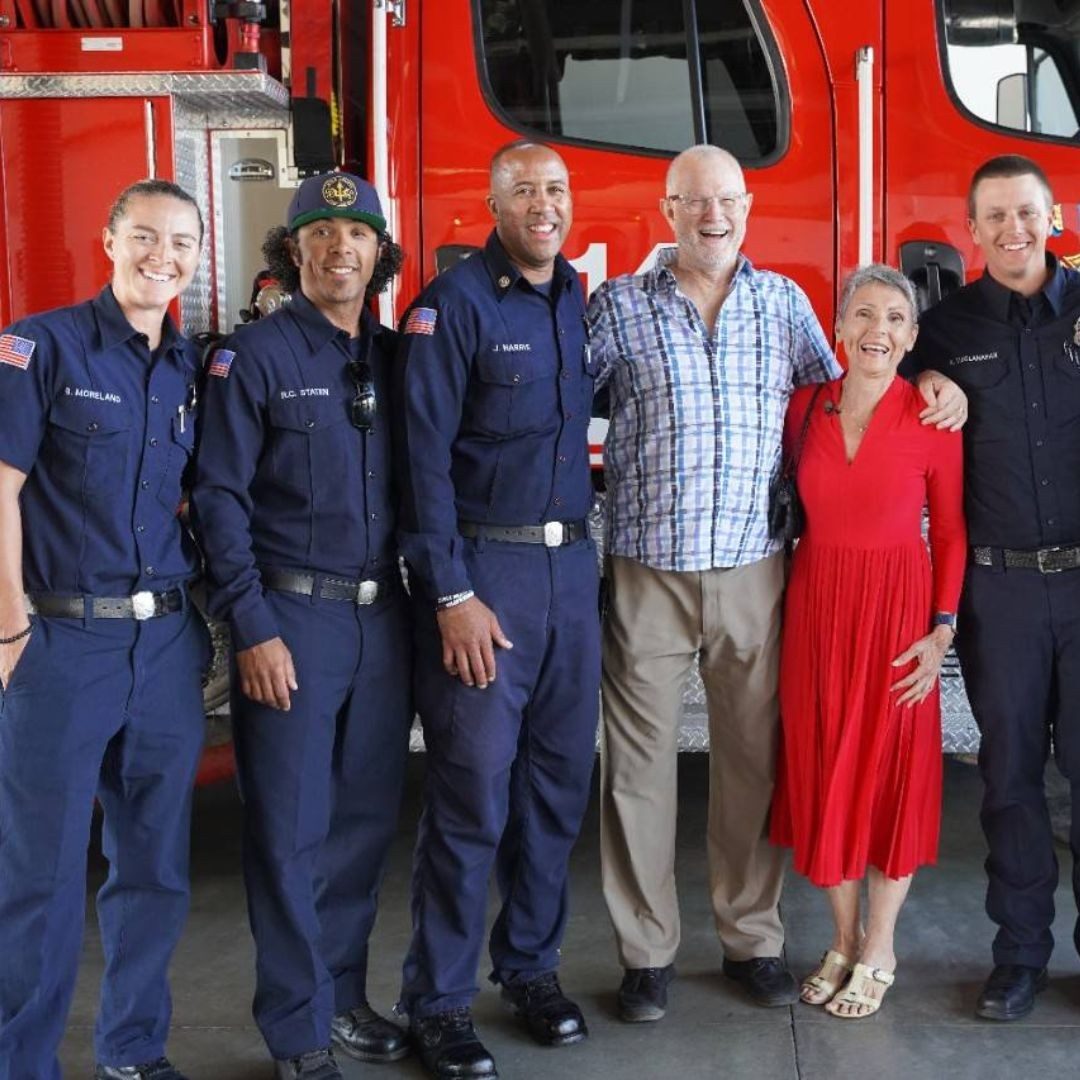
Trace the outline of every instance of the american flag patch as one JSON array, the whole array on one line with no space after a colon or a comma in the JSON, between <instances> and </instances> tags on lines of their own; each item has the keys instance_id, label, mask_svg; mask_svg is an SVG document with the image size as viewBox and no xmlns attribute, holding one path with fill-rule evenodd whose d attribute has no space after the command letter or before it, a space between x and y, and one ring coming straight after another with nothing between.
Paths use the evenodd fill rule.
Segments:
<instances>
[{"instance_id":1,"label":"american flag patch","mask_svg":"<svg viewBox=\"0 0 1080 1080\"><path fill-rule=\"evenodd\" d=\"M232 363L236 355L234 351L223 349L218 349L212 354L208 368L208 374L224 378L228 376L230 372Z\"/></svg>"},{"instance_id":2,"label":"american flag patch","mask_svg":"<svg viewBox=\"0 0 1080 1080\"><path fill-rule=\"evenodd\" d=\"M14 366L24 370L28 367L36 345L35 341L10 334L2 334L0 338L0 362Z\"/></svg>"},{"instance_id":3,"label":"american flag patch","mask_svg":"<svg viewBox=\"0 0 1080 1080\"><path fill-rule=\"evenodd\" d=\"M404 330L404 334L418 334L433 335L436 327L438 313L436 309L421 307L417 307L412 310L406 322Z\"/></svg>"}]
</instances>

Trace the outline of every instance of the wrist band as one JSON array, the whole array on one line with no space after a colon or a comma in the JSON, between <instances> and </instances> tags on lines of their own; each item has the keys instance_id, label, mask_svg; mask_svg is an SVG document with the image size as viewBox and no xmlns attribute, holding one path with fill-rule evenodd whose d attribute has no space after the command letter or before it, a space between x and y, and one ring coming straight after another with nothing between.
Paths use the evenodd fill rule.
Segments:
<instances>
[{"instance_id":1,"label":"wrist band","mask_svg":"<svg viewBox=\"0 0 1080 1080\"><path fill-rule=\"evenodd\" d=\"M18 641L26 637L32 632L33 626L32 624L28 624L23 630L13 636L4 638L0 638L0 645L7 645Z\"/></svg>"},{"instance_id":2,"label":"wrist band","mask_svg":"<svg viewBox=\"0 0 1080 1080\"><path fill-rule=\"evenodd\" d=\"M460 605L473 598L475 594L473 590L467 590L438 598L436 605L437 610L446 610Z\"/></svg>"}]
</instances>

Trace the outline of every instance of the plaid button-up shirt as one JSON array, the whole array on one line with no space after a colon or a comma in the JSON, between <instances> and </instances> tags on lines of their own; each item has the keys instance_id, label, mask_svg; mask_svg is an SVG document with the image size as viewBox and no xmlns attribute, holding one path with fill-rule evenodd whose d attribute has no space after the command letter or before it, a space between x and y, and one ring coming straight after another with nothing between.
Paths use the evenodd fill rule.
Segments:
<instances>
[{"instance_id":1,"label":"plaid button-up shirt","mask_svg":"<svg viewBox=\"0 0 1080 1080\"><path fill-rule=\"evenodd\" d=\"M730 290L711 333L693 303L681 292L668 266L676 251L662 251L653 270L604 281L590 302L588 317L592 354L610 394L610 424L605 447L607 494L607 550L662 570L693 571L749 564L775 553L781 547L767 535L769 481L779 467L784 414L794 387L838 377L843 373L804 293L791 279L756 268L740 255Z\"/></svg>"}]
</instances>

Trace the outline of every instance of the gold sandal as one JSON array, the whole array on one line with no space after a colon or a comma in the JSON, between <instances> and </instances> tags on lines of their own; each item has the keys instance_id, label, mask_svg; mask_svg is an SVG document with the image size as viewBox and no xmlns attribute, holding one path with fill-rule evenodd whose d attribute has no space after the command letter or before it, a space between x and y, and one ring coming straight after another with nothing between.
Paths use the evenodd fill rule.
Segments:
<instances>
[{"instance_id":1,"label":"gold sandal","mask_svg":"<svg viewBox=\"0 0 1080 1080\"><path fill-rule=\"evenodd\" d=\"M853 962L841 953L830 949L823 956L817 969L803 980L800 990L800 1000L807 1004L816 1006L823 1005L832 999L842 987L853 969ZM830 978L825 973L830 968L837 970L839 975Z\"/></svg>"},{"instance_id":2,"label":"gold sandal","mask_svg":"<svg viewBox=\"0 0 1080 1080\"><path fill-rule=\"evenodd\" d=\"M895 978L894 974L856 962L846 988L825 1006L827 1012L840 1019L851 1020L867 1018L875 1014L880 1008L886 990L893 985ZM837 1011L838 1007L844 1005L862 1007L868 1011L857 1013L842 1013ZM874 997L866 992L875 983L883 987L880 997Z\"/></svg>"}]
</instances>

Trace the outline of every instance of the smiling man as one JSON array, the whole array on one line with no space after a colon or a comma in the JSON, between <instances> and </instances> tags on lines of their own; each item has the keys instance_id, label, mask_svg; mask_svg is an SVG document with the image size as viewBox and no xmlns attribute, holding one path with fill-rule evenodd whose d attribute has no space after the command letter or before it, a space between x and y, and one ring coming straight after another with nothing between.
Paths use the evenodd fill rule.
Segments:
<instances>
[{"instance_id":1,"label":"smiling man","mask_svg":"<svg viewBox=\"0 0 1080 1080\"><path fill-rule=\"evenodd\" d=\"M1073 891L1080 901L1080 628L1080 310L1080 274L1062 266L1046 249L1053 201L1047 177L1033 160L1009 155L986 161L975 173L969 191L969 228L987 263L983 276L927 312L912 357L916 369L936 367L956 380L969 396L971 419L965 431L965 502L971 554L960 610L956 645L970 702L981 733L980 766L985 786L981 820L989 846L987 912L998 928L993 947L994 966L976 1005L977 1016L997 1020L1015 1020L1033 1011L1035 994L1046 985L1058 867L1042 779L1051 738L1058 764L1072 786Z\"/></svg>"},{"instance_id":2,"label":"smiling man","mask_svg":"<svg viewBox=\"0 0 1080 1080\"><path fill-rule=\"evenodd\" d=\"M594 379L584 331L584 300L577 274L559 253L573 218L567 167L553 149L517 142L494 154L488 207L496 225L483 250L434 280L406 315L398 373L401 385L402 549L409 566L417 639L417 695L428 754L428 775L415 859L412 943L404 965L402 1003L426 1068L438 1078L495 1077L496 1065L475 1034L471 1016L492 868L503 900L490 937L491 980L542 1046L569 1045L587 1035L581 1011L560 991L559 948L568 913L567 863L586 806L593 766L599 683L596 552L585 523L592 499L586 441Z\"/></svg>"},{"instance_id":3,"label":"smiling man","mask_svg":"<svg viewBox=\"0 0 1080 1080\"><path fill-rule=\"evenodd\" d=\"M211 356L192 507L206 556L212 613L231 626L236 665L232 709L238 769L245 806L244 872L257 958L255 1017L283 1080L333 1080L340 1075L329 1045L362 1061L394 1061L408 1052L404 1031L373 1012L366 995L367 948L384 860L397 823L411 714L408 611L397 564L391 491L389 370L397 335L379 325L365 305L400 267L401 251L389 240L377 193L365 180L342 172L305 179L291 202L285 227L270 232L263 250L292 299L280 310L242 330Z\"/></svg>"}]
</instances>

